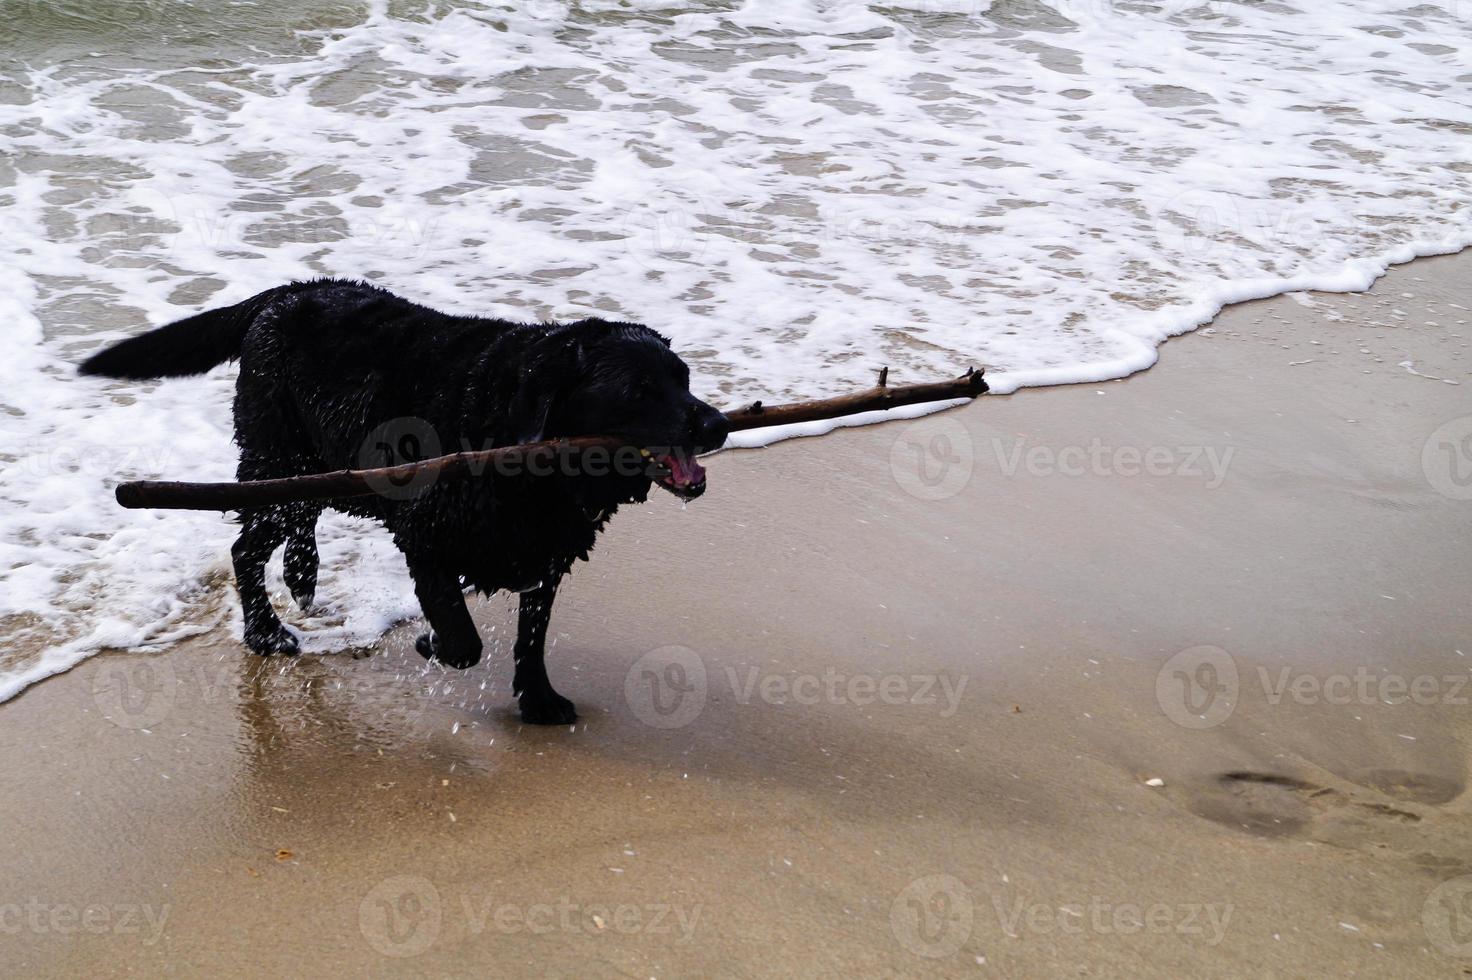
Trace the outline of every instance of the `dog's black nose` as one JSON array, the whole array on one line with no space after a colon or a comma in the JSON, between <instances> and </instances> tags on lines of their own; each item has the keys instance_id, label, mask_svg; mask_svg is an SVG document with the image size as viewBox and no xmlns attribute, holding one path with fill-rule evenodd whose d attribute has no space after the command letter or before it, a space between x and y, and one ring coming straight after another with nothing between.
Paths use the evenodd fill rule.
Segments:
<instances>
[{"instance_id":1,"label":"dog's black nose","mask_svg":"<svg viewBox=\"0 0 1472 980\"><path fill-rule=\"evenodd\" d=\"M719 449L724 443L729 433L729 425L725 414L711 406L697 400L692 407L694 417L692 421L693 435L697 454Z\"/></svg>"}]
</instances>

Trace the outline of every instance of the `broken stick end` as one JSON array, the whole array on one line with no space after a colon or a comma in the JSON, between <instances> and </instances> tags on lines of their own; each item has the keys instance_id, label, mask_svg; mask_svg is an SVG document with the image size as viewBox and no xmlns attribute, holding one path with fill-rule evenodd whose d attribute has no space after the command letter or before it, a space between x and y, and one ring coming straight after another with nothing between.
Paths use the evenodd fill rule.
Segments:
<instances>
[{"instance_id":1,"label":"broken stick end","mask_svg":"<svg viewBox=\"0 0 1472 980\"><path fill-rule=\"evenodd\" d=\"M115 490L115 498L118 504L127 509L141 509L147 506L144 497L137 484L126 482L118 485Z\"/></svg>"}]
</instances>

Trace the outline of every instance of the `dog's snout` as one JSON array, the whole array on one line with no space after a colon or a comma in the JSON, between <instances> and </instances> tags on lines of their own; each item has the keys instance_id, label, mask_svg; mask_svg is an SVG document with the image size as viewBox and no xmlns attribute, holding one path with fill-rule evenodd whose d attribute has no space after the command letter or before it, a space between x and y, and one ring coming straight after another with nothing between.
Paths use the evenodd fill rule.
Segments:
<instances>
[{"instance_id":1,"label":"dog's snout","mask_svg":"<svg viewBox=\"0 0 1472 980\"><path fill-rule=\"evenodd\" d=\"M692 410L694 416L692 426L697 453L712 451L719 448L724 444L729 433L729 425L725 414L709 405L695 400Z\"/></svg>"}]
</instances>

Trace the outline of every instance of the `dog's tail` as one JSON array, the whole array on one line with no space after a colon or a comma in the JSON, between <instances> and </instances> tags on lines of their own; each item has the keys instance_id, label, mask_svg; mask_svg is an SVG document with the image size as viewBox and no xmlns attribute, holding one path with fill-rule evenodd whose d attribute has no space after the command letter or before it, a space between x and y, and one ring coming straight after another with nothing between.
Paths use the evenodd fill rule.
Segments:
<instances>
[{"instance_id":1,"label":"dog's tail","mask_svg":"<svg viewBox=\"0 0 1472 980\"><path fill-rule=\"evenodd\" d=\"M233 306L200 313L117 343L94 354L79 366L80 374L134 380L187 376L203 373L217 365L239 357L245 333L264 307L280 295L299 289L303 284L294 283L262 292Z\"/></svg>"}]
</instances>

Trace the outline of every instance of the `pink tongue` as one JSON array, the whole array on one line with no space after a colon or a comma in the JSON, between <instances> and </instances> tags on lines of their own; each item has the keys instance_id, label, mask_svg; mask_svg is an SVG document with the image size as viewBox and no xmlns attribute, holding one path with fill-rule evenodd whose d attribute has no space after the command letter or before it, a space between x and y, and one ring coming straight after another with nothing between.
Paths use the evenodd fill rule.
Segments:
<instances>
[{"instance_id":1,"label":"pink tongue","mask_svg":"<svg viewBox=\"0 0 1472 980\"><path fill-rule=\"evenodd\" d=\"M665 457L665 461L671 472L671 479L674 484L682 486L693 486L704 480L705 472L703 468L693 457L682 454L672 454Z\"/></svg>"}]
</instances>

